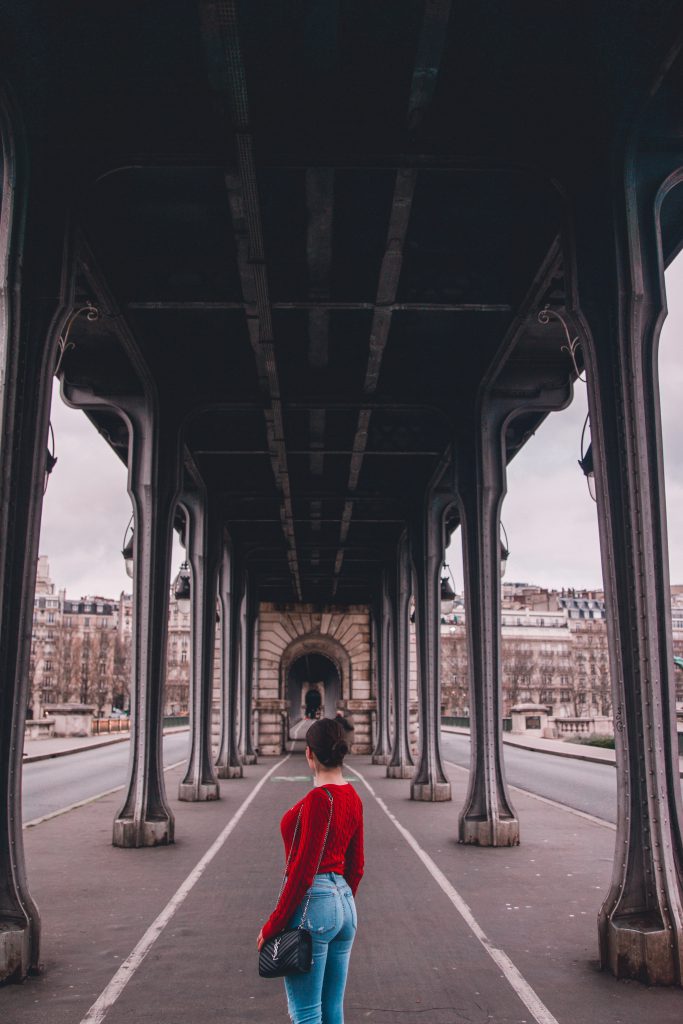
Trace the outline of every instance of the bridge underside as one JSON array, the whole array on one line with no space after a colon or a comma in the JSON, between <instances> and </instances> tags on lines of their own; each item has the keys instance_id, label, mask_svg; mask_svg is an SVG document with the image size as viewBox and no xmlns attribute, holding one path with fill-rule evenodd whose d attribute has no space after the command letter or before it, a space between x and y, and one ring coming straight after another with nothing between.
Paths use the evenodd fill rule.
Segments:
<instances>
[{"instance_id":1,"label":"bridge underside","mask_svg":"<svg viewBox=\"0 0 683 1024\"><path fill-rule=\"evenodd\" d=\"M160 722L172 529L181 528L192 571L192 753L179 791L183 800L209 800L255 756L249 724L258 605L312 605L324 616L354 606L370 606L377 686L375 759L392 778L409 778L414 800L449 800L451 792L439 752L439 571L448 534L461 525L465 555L473 743L472 782L458 823L461 842L492 847L519 843L519 824L505 781L500 742L499 518L507 463L550 412L569 403L576 370L586 370L614 685L620 776L619 858L600 919L603 964L617 974L669 985L683 981L683 850L680 791L674 769L674 715L656 350L664 305L663 268L683 245L682 14L674 2L594 3L588 12L533 2L522 12L497 1L465 7L443 0L397 4L334 0L313 4L188 0L176 3L120 3L56 14L48 4L6 4L0 16L0 40L7 83L0 112L4 168L1 242L4 292L0 459L2 617L0 621L0 978L18 979L39 962L39 917L26 884L18 814L25 691L52 374L58 373L66 400L85 411L128 467L134 518L133 754L125 799L113 825L116 846L172 843L174 824L160 769ZM416 608L420 750L414 766L408 739L407 620L411 592ZM217 597L221 624L222 729L218 758L211 757L210 714Z\"/></svg>"}]
</instances>

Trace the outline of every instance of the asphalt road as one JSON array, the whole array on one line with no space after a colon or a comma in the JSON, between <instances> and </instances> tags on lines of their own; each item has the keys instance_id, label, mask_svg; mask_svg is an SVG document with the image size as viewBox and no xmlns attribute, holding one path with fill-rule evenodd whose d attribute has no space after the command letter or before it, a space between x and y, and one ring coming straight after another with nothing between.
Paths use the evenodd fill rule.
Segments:
<instances>
[{"instance_id":1,"label":"asphalt road","mask_svg":"<svg viewBox=\"0 0 683 1024\"><path fill-rule=\"evenodd\" d=\"M503 745L508 783L611 822L616 821L616 772L612 766L579 761ZM129 743L125 742L73 755L25 765L23 771L23 821L29 821L106 791L124 783L128 758ZM442 732L442 754L444 759L469 768L469 736ZM167 735L164 740L164 762L166 766L183 760L188 754L189 733Z\"/></svg>"},{"instance_id":2,"label":"asphalt road","mask_svg":"<svg viewBox=\"0 0 683 1024\"><path fill-rule=\"evenodd\" d=\"M509 784L553 800L610 822L616 822L616 769L612 766L580 761L554 755L535 752L504 744L504 755L507 779ZM470 741L468 736L442 732L442 755L444 759L469 768Z\"/></svg>"},{"instance_id":3,"label":"asphalt road","mask_svg":"<svg viewBox=\"0 0 683 1024\"><path fill-rule=\"evenodd\" d=\"M28 822L124 784L129 754L129 742L121 742L74 754L23 765L23 821ZM189 742L189 733L172 733L164 737L164 765L168 766L187 757Z\"/></svg>"}]
</instances>

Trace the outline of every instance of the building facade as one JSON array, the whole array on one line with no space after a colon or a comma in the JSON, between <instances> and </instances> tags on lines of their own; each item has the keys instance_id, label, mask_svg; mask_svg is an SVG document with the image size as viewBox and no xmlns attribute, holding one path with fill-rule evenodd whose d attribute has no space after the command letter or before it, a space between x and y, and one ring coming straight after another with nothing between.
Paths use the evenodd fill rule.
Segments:
<instances>
[{"instance_id":1,"label":"building facade","mask_svg":"<svg viewBox=\"0 0 683 1024\"><path fill-rule=\"evenodd\" d=\"M506 583L503 587L501 612L503 713L506 718L515 704L529 702L546 705L554 718L593 718L612 715L612 699L604 593L592 590L549 590L525 583ZM457 596L452 611L442 620L442 691L445 713L454 716L468 716L470 700L465 612L463 599ZM672 618L673 654L683 657L683 589L672 586ZM683 669L677 672L676 700L683 703Z\"/></svg>"},{"instance_id":2,"label":"building facade","mask_svg":"<svg viewBox=\"0 0 683 1024\"><path fill-rule=\"evenodd\" d=\"M132 626L132 596L121 592L117 600L92 594L71 600L63 589L57 590L51 578L48 558L42 554L38 560L34 604L29 679L28 719L40 719L43 714L43 706L76 702L95 706L96 717L108 717L117 711L127 712L130 702ZM189 614L181 612L172 593L169 611L169 627L165 713L171 715L187 713L189 693Z\"/></svg>"}]
</instances>

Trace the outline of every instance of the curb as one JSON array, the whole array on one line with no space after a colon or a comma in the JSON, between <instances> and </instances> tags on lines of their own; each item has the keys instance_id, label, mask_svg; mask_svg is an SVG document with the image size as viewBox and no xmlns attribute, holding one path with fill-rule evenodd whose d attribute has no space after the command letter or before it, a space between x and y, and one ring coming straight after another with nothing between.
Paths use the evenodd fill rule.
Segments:
<instances>
[{"instance_id":1,"label":"curb","mask_svg":"<svg viewBox=\"0 0 683 1024\"><path fill-rule=\"evenodd\" d=\"M509 747L521 749L542 754L548 754L554 756L565 758L574 759L597 764L610 766L616 769L616 760L601 759L591 754L580 752L551 750L547 750L534 746L529 746L516 742L510 742L504 735L503 740ZM469 730L457 727L447 726L441 726L442 731L463 735L470 735ZM683 779L683 769L679 769L679 776Z\"/></svg>"},{"instance_id":2,"label":"curb","mask_svg":"<svg viewBox=\"0 0 683 1024\"><path fill-rule=\"evenodd\" d=\"M129 742L130 738L130 733L118 737L91 744L43 754L37 754L24 756L22 762L24 765L85 752L113 745L124 742ZM182 732L189 732L189 726L181 726L164 730L163 735L169 735Z\"/></svg>"}]
</instances>

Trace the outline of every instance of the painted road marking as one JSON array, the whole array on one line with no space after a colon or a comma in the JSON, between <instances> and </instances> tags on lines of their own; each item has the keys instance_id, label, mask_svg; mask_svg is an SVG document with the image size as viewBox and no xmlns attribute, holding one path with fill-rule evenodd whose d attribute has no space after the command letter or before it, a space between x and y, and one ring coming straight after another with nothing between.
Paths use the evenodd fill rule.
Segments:
<instances>
[{"instance_id":1,"label":"painted road marking","mask_svg":"<svg viewBox=\"0 0 683 1024\"><path fill-rule=\"evenodd\" d=\"M521 787L510 785L510 789L523 794L541 802L584 819L593 823L607 828L616 831L616 825L613 823L570 806L532 792ZM450 761L444 761L448 766L469 773L469 769Z\"/></svg>"},{"instance_id":2,"label":"painted road marking","mask_svg":"<svg viewBox=\"0 0 683 1024\"><path fill-rule=\"evenodd\" d=\"M106 791L101 792L92 796L58 809L40 817L28 821L22 824L24 829L31 828L68 812L87 805L124 789L126 784L122 784ZM187 758L185 758L163 768L164 772L171 770L181 765L186 763Z\"/></svg>"},{"instance_id":3,"label":"painted road marking","mask_svg":"<svg viewBox=\"0 0 683 1024\"><path fill-rule=\"evenodd\" d=\"M272 782L279 781L311 781L311 777L307 775L300 775L286 776L281 775L277 776L273 776L271 780Z\"/></svg>"},{"instance_id":4,"label":"painted road marking","mask_svg":"<svg viewBox=\"0 0 683 1024\"><path fill-rule=\"evenodd\" d=\"M422 862L475 936L500 970L519 998L539 1024L558 1024L557 1020L504 951L494 946L477 921L467 903L432 859L422 848L412 834L399 821L365 778L357 769L349 769L357 774L381 808Z\"/></svg>"},{"instance_id":5,"label":"painted road marking","mask_svg":"<svg viewBox=\"0 0 683 1024\"><path fill-rule=\"evenodd\" d=\"M168 923L200 879L208 866L219 852L234 829L269 777L289 759L288 755L269 769L246 798L214 842L186 878L126 959L120 966L108 984L82 1020L80 1024L101 1024L107 1014L137 970Z\"/></svg>"},{"instance_id":6,"label":"painted road marking","mask_svg":"<svg viewBox=\"0 0 683 1024\"><path fill-rule=\"evenodd\" d=\"M305 781L311 783L312 781L312 776L310 775L280 775L272 777L271 782L280 781ZM346 782L352 783L355 781L347 776L343 776L343 781Z\"/></svg>"}]
</instances>

